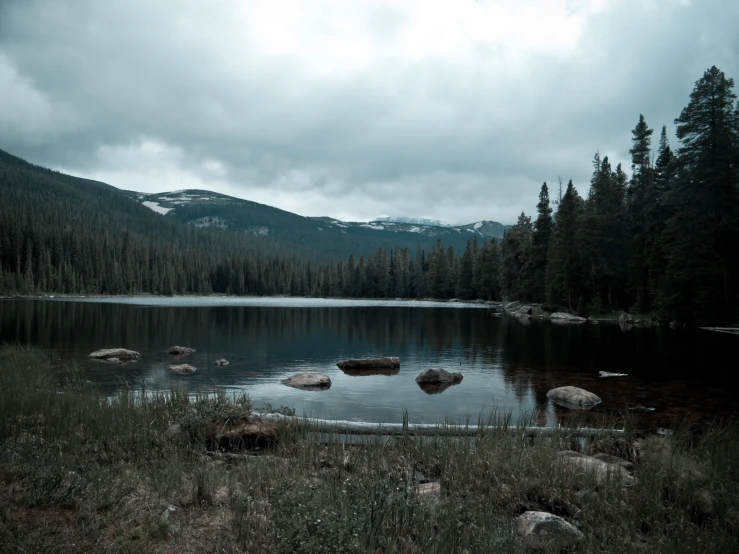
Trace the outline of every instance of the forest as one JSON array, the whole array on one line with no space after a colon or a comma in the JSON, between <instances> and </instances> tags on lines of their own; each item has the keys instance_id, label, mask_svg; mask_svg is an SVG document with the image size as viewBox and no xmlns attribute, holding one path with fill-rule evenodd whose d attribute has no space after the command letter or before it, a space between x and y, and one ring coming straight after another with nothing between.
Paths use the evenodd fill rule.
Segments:
<instances>
[{"instance_id":1,"label":"forest","mask_svg":"<svg viewBox=\"0 0 739 554\"><path fill-rule=\"evenodd\" d=\"M658 321L726 323L736 321L739 294L739 110L732 80L714 65L696 82L688 104L674 121L679 147L673 150L663 125L655 152L652 145L653 130L641 115L632 132L630 175L596 151L588 194L583 199L571 181L560 186L553 201L546 183L542 185L534 219L523 213L501 241L469 242L462 253L438 241L433 249L381 248L373 256L349 256L346 261L324 263L259 237L250 237L213 229L200 229L170 221L124 197L114 187L39 168L0 151L0 293L8 295L47 293L86 294L232 294L396 298L515 299L542 303L583 314L619 310L653 314Z\"/></svg>"}]
</instances>

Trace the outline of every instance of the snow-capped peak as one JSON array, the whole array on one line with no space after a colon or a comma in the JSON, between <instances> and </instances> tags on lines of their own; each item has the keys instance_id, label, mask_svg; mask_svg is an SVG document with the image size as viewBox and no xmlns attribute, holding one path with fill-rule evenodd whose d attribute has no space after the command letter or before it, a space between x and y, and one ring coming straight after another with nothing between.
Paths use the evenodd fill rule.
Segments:
<instances>
[{"instance_id":1,"label":"snow-capped peak","mask_svg":"<svg viewBox=\"0 0 739 554\"><path fill-rule=\"evenodd\" d=\"M369 223L382 222L401 223L415 225L433 226L442 227L451 227L451 225L445 221L426 218L395 217L392 216L380 216Z\"/></svg>"}]
</instances>

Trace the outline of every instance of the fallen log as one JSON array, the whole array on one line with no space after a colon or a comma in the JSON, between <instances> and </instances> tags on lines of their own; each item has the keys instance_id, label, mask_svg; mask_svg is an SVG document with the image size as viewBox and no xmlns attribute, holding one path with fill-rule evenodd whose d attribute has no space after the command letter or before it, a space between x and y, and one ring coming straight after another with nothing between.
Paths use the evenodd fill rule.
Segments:
<instances>
[{"instance_id":1,"label":"fallen log","mask_svg":"<svg viewBox=\"0 0 739 554\"><path fill-rule=\"evenodd\" d=\"M313 431L349 434L380 435L396 435L433 436L438 435L461 436L476 436L481 432L490 431L494 432L503 430L522 433L528 436L572 435L577 436L619 436L624 434L625 430L615 429L543 427L489 426L437 424L383 423L362 422L341 420L329 420L290 416L274 413L260 415L261 419L267 421L288 421L297 426L301 426Z\"/></svg>"}]
</instances>

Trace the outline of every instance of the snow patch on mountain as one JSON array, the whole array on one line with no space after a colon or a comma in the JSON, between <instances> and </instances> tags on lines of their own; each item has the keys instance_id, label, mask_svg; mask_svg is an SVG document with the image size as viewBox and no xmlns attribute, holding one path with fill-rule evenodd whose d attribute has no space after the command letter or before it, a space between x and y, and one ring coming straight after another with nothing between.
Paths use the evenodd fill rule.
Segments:
<instances>
[{"instance_id":1,"label":"snow patch on mountain","mask_svg":"<svg viewBox=\"0 0 739 554\"><path fill-rule=\"evenodd\" d=\"M483 222L476 222L474 225L474 229L476 230L483 226Z\"/></svg>"},{"instance_id":2,"label":"snow patch on mountain","mask_svg":"<svg viewBox=\"0 0 739 554\"><path fill-rule=\"evenodd\" d=\"M156 202L147 201L143 201L142 204L143 205L160 214L165 215L174 208L166 208L161 206Z\"/></svg>"}]
</instances>

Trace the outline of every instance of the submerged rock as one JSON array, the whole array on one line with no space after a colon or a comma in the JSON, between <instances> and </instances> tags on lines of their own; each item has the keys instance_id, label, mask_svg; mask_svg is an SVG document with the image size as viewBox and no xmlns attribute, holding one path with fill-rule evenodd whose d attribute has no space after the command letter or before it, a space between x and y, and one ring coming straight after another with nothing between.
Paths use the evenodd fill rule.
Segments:
<instances>
[{"instance_id":1,"label":"submerged rock","mask_svg":"<svg viewBox=\"0 0 739 554\"><path fill-rule=\"evenodd\" d=\"M179 346L176 345L169 348L168 353L171 355L186 355L195 352L196 350L191 348Z\"/></svg>"},{"instance_id":2,"label":"submerged rock","mask_svg":"<svg viewBox=\"0 0 739 554\"><path fill-rule=\"evenodd\" d=\"M523 543L527 548L538 549L555 548L555 550L575 543L583 538L583 534L571 524L562 518L546 512L534 511L527 511L517 518L516 523L517 532Z\"/></svg>"},{"instance_id":3,"label":"submerged rock","mask_svg":"<svg viewBox=\"0 0 739 554\"><path fill-rule=\"evenodd\" d=\"M218 366L220 367L229 365L230 362L228 360L224 359L219 359L214 362L213 365Z\"/></svg>"},{"instance_id":4,"label":"submerged rock","mask_svg":"<svg viewBox=\"0 0 739 554\"><path fill-rule=\"evenodd\" d=\"M338 363L337 366L343 370L348 369L360 370L363 369L374 369L383 368L392 369L400 367L400 360L396 357L383 357L379 358L349 359Z\"/></svg>"},{"instance_id":5,"label":"submerged rock","mask_svg":"<svg viewBox=\"0 0 739 554\"><path fill-rule=\"evenodd\" d=\"M118 358L114 357L104 360L110 363L118 364L122 364L121 360Z\"/></svg>"},{"instance_id":6,"label":"submerged rock","mask_svg":"<svg viewBox=\"0 0 739 554\"><path fill-rule=\"evenodd\" d=\"M622 373L613 373L605 371L599 371L599 377L603 378L612 377L624 377L628 376L628 374Z\"/></svg>"},{"instance_id":7,"label":"submerged rock","mask_svg":"<svg viewBox=\"0 0 739 554\"><path fill-rule=\"evenodd\" d=\"M186 364L182 364L178 365L169 365L170 371L177 374L183 374L181 375L191 374L197 371L196 367Z\"/></svg>"},{"instance_id":8,"label":"submerged rock","mask_svg":"<svg viewBox=\"0 0 739 554\"><path fill-rule=\"evenodd\" d=\"M580 388L572 386L554 388L547 393L547 397L551 399L556 403L574 409L589 409L603 402L598 396L590 392Z\"/></svg>"},{"instance_id":9,"label":"submerged rock","mask_svg":"<svg viewBox=\"0 0 739 554\"><path fill-rule=\"evenodd\" d=\"M331 384L331 379L326 375L315 372L304 372L290 377L282 381L284 385L296 388L311 390L324 390L330 388Z\"/></svg>"},{"instance_id":10,"label":"submerged rock","mask_svg":"<svg viewBox=\"0 0 739 554\"><path fill-rule=\"evenodd\" d=\"M361 369L341 368L343 373L347 375L354 376L362 376L383 375L388 376L397 375L400 371L400 367L394 368L383 368Z\"/></svg>"},{"instance_id":11,"label":"submerged rock","mask_svg":"<svg viewBox=\"0 0 739 554\"><path fill-rule=\"evenodd\" d=\"M90 353L88 357L96 359L100 359L109 361L114 360L118 360L118 363L125 361L130 361L138 359L141 357L140 353L135 351L122 348L113 348L111 349L103 349Z\"/></svg>"}]
</instances>

